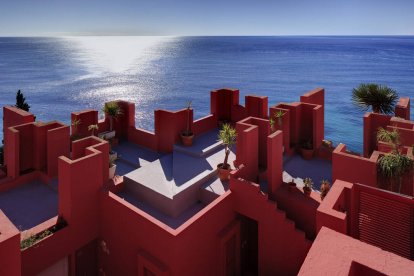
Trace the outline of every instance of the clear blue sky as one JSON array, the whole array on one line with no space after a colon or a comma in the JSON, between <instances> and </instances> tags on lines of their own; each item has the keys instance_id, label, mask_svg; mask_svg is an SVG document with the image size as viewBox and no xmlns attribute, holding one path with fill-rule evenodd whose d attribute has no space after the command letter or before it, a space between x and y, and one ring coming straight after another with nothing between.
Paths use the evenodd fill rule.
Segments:
<instances>
[{"instance_id":1,"label":"clear blue sky","mask_svg":"<svg viewBox=\"0 0 414 276\"><path fill-rule=\"evenodd\" d=\"M83 35L383 35L414 35L414 0L182 0L29 0L0 0L0 36Z\"/></svg>"}]
</instances>

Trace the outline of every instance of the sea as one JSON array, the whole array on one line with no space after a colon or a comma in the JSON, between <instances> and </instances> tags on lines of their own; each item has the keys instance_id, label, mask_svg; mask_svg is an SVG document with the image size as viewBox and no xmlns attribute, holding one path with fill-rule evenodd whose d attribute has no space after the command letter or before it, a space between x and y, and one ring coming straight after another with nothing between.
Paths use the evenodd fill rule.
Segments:
<instances>
[{"instance_id":1,"label":"sea","mask_svg":"<svg viewBox=\"0 0 414 276\"><path fill-rule=\"evenodd\" d=\"M101 110L104 102L117 99L132 101L136 104L136 126L150 131L154 129L153 110L158 109L178 110L185 107L187 101L191 100L195 111L195 117L200 118L210 113L210 90L227 87L240 89L240 102L244 105L244 95L267 95L270 106L278 103L299 101L300 95L317 87L325 87L325 138L335 143L345 143L348 149L362 152L363 120L364 111L353 105L351 101L352 89L361 83L372 82L387 85L397 90L400 96L414 97L414 36L317 36L177 37L129 36L80 36L76 37L0 37L0 106L14 105L17 90L21 89L31 110L40 121L59 120L69 125L71 112L86 109L98 109L102 118ZM410 112L414 115L414 103ZM0 139L4 134L0 131Z\"/></svg>"}]
</instances>

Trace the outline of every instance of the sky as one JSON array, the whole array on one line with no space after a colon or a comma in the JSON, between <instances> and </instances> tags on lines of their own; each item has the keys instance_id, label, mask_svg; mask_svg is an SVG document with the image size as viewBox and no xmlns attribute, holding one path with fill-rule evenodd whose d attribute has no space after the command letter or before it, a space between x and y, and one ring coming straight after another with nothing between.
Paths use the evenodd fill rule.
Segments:
<instances>
[{"instance_id":1,"label":"sky","mask_svg":"<svg viewBox=\"0 0 414 276\"><path fill-rule=\"evenodd\" d=\"M29 0L0 0L0 36L55 36L78 35L241 35L414 35L414 0L181 0Z\"/></svg>"}]
</instances>

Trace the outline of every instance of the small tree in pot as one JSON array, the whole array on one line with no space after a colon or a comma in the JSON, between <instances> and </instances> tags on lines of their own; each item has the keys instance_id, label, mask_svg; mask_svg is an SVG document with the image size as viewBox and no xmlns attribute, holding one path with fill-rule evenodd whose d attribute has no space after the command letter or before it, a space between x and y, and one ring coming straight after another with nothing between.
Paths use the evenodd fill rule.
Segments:
<instances>
[{"instance_id":1,"label":"small tree in pot","mask_svg":"<svg viewBox=\"0 0 414 276\"><path fill-rule=\"evenodd\" d=\"M219 178L223 181L228 180L231 169L230 163L229 165L228 163L228 159L230 152L230 148L234 143L235 145L237 135L236 130L228 124L223 124L222 128L219 133L218 137L221 142L222 140L224 147L225 145L225 155L224 162L219 164L218 163L217 169L218 167Z\"/></svg>"},{"instance_id":2,"label":"small tree in pot","mask_svg":"<svg viewBox=\"0 0 414 276\"><path fill-rule=\"evenodd\" d=\"M113 121L115 118L115 120L119 117L123 115L123 113L121 107L115 102L109 102L104 105L103 111L109 118L110 127L110 131L113 131Z\"/></svg>"},{"instance_id":3,"label":"small tree in pot","mask_svg":"<svg viewBox=\"0 0 414 276\"><path fill-rule=\"evenodd\" d=\"M311 193L313 185L313 182L311 178L305 178L303 182L304 185L303 190L305 195L309 196Z\"/></svg>"},{"instance_id":4,"label":"small tree in pot","mask_svg":"<svg viewBox=\"0 0 414 276\"><path fill-rule=\"evenodd\" d=\"M377 140L385 142L390 143L392 147L392 151L382 156L378 160L378 170L382 176L386 178L390 184L391 191L396 191L395 183L398 187L398 191L400 194L404 175L408 173L413 169L414 163L412 159L407 156L402 154L401 151L400 135L396 130L388 131L380 127L377 133Z\"/></svg>"},{"instance_id":5,"label":"small tree in pot","mask_svg":"<svg viewBox=\"0 0 414 276\"><path fill-rule=\"evenodd\" d=\"M191 119L190 117L190 113L192 102L193 101L188 101L186 107L187 113L187 117L186 130L184 130L181 134L181 138L183 145L187 146L191 146L193 141L194 135L192 131L190 129L190 123Z\"/></svg>"},{"instance_id":6,"label":"small tree in pot","mask_svg":"<svg viewBox=\"0 0 414 276\"><path fill-rule=\"evenodd\" d=\"M99 128L97 124L93 124L88 126L88 131L91 131L92 132L92 136L95 136L95 130L96 132Z\"/></svg>"},{"instance_id":7,"label":"small tree in pot","mask_svg":"<svg viewBox=\"0 0 414 276\"><path fill-rule=\"evenodd\" d=\"M327 180L322 180L320 188L320 194L322 201L325 198L330 189L330 182Z\"/></svg>"}]
</instances>

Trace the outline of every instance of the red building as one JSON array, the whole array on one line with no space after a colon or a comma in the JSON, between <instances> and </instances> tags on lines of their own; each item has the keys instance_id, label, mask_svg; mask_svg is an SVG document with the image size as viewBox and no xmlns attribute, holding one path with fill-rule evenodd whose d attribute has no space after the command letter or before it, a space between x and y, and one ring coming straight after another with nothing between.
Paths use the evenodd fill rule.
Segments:
<instances>
[{"instance_id":1,"label":"red building","mask_svg":"<svg viewBox=\"0 0 414 276\"><path fill-rule=\"evenodd\" d=\"M377 169L378 158L391 149L387 143L376 143L376 133L379 127L399 131L402 152L413 160L414 122L410 120L410 101L406 98L401 99L396 109L396 117L371 113L364 115L364 155L348 152L344 144L334 146L324 139L324 89L318 88L302 96L299 102L278 104L268 107L268 97L246 96L244 106L239 104L239 91L233 88L211 91L211 115L193 121L193 109L174 111L154 110L154 133L135 127L135 103L117 101L123 112L114 122L115 138L109 130L109 118L99 121L96 109L71 113L72 127L59 122L35 122L34 115L13 107L3 107L4 163L0 177L0 275L323 275L414 275L414 224L413 171L403 177L400 193L389 191ZM236 146L231 149L229 160L233 168L229 180L221 181L217 176L216 167L224 158L223 144L217 141L218 125L224 122L232 124L238 132ZM192 147L185 147L180 144L180 134L188 124L195 137ZM322 179L328 179L333 185L323 201L317 187ZM316 183L310 195L303 193L303 180L308 176ZM109 160L116 151L117 176L109 178ZM312 159L306 160L299 155L303 143L310 144ZM99 136L109 138L105 140L93 135L88 126L97 124ZM269 120L278 110L283 114L271 127Z\"/></svg>"}]
</instances>

